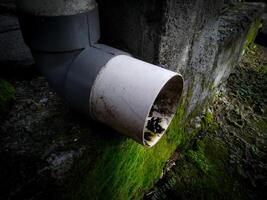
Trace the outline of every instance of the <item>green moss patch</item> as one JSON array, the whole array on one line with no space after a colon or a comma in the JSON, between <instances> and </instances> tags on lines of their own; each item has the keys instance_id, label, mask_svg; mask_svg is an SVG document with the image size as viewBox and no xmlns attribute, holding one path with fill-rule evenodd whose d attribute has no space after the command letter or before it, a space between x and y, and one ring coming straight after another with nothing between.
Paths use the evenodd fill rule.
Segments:
<instances>
[{"instance_id":1,"label":"green moss patch","mask_svg":"<svg viewBox=\"0 0 267 200\"><path fill-rule=\"evenodd\" d=\"M247 49L252 43L253 45L253 43L255 39L262 24L260 19L257 20L257 21L253 23L248 31L246 39L244 46L244 49Z\"/></svg>"},{"instance_id":2,"label":"green moss patch","mask_svg":"<svg viewBox=\"0 0 267 200\"><path fill-rule=\"evenodd\" d=\"M15 98L15 90L13 86L9 83L6 81L2 79L0 79L0 114L6 113L9 109L10 106L12 102Z\"/></svg>"},{"instance_id":3,"label":"green moss patch","mask_svg":"<svg viewBox=\"0 0 267 200\"><path fill-rule=\"evenodd\" d=\"M165 164L177 147L177 146L182 145L188 136L183 130L180 125L180 121L183 114L183 109L181 108L177 113L170 127L160 141L152 148L145 148L131 139L117 135L105 140L99 141L95 144L98 146L93 149L98 149L97 151L93 152L88 151L84 157L79 159L72 173L70 187L67 196L71 199L141 199L145 192L149 190L161 176ZM73 177L74 175L83 177L81 182L80 177ZM74 179L75 184L72 184Z\"/></svg>"},{"instance_id":4,"label":"green moss patch","mask_svg":"<svg viewBox=\"0 0 267 200\"><path fill-rule=\"evenodd\" d=\"M223 142L218 139L205 137L203 140L196 142L196 150L190 150L184 153L184 158L181 162L177 161L177 167L175 167L176 184L175 189L177 198L186 199L230 199L232 195L235 195L234 191L238 189L233 186L233 182L230 177L226 172L226 168L228 160L229 154Z\"/></svg>"}]
</instances>

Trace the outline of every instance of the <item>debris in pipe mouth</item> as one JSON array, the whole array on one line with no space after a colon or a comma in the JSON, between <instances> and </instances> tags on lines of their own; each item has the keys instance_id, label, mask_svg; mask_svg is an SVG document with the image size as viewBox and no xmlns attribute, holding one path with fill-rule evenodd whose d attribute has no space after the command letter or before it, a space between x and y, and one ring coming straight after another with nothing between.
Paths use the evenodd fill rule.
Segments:
<instances>
[{"instance_id":1,"label":"debris in pipe mouth","mask_svg":"<svg viewBox=\"0 0 267 200\"><path fill-rule=\"evenodd\" d=\"M162 136L168 127L171 122L177 107L178 101L177 97L177 93L174 87L169 83L162 90L156 99L150 111L145 123L144 136L144 144L149 147L153 146Z\"/></svg>"}]
</instances>

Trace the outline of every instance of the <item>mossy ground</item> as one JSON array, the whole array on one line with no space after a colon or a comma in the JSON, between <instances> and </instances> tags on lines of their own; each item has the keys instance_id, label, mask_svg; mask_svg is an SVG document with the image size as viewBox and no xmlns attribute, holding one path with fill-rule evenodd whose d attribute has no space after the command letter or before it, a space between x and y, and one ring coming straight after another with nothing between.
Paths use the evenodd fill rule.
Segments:
<instances>
[{"instance_id":1,"label":"mossy ground","mask_svg":"<svg viewBox=\"0 0 267 200\"><path fill-rule=\"evenodd\" d=\"M120 140L116 139L105 140L97 143L99 151L97 152L88 152L88 155L79 160L73 174L86 174L82 182L79 179L73 193L70 194L71 199L96 199L141 199L145 192L148 191L161 176L164 167L167 160L175 150L183 141L186 137L185 132L178 126L182 113L182 108L177 114L172 123L176 124L176 126L172 126L165 134L160 142L154 148L145 148L132 140L124 137ZM94 154L95 159L91 167L91 170L88 170L88 165L91 161L92 155L89 154Z\"/></svg>"},{"instance_id":2,"label":"mossy ground","mask_svg":"<svg viewBox=\"0 0 267 200\"><path fill-rule=\"evenodd\" d=\"M191 141L188 149L178 150L179 159L175 162L176 166L172 168L156 186L147 197L147 199L251 199L265 199L267 186L267 125L266 105L267 93L267 49L252 44L248 47L244 56L240 64L229 78L225 91L218 94L215 98L213 104L207 112L202 115L201 126L198 130L197 137ZM172 187L168 189L169 183L171 179Z\"/></svg>"},{"instance_id":3,"label":"mossy ground","mask_svg":"<svg viewBox=\"0 0 267 200\"><path fill-rule=\"evenodd\" d=\"M11 106L12 101L14 101L15 97L15 90L13 86L9 83L6 81L2 79L0 79L0 115L6 113L9 109L10 104Z\"/></svg>"}]
</instances>

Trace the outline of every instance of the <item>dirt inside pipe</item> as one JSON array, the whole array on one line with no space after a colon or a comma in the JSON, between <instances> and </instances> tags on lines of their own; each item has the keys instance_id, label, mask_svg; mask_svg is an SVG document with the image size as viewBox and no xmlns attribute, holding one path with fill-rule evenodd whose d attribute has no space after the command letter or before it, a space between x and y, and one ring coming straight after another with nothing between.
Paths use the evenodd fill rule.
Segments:
<instances>
[{"instance_id":1,"label":"dirt inside pipe","mask_svg":"<svg viewBox=\"0 0 267 200\"><path fill-rule=\"evenodd\" d=\"M151 147L155 145L163 135L170 124L178 107L179 99L181 95L183 87L183 82L181 77L179 76L175 76L167 82L158 95L152 106L148 116L146 120L145 125L143 136L143 141L145 146Z\"/></svg>"}]
</instances>

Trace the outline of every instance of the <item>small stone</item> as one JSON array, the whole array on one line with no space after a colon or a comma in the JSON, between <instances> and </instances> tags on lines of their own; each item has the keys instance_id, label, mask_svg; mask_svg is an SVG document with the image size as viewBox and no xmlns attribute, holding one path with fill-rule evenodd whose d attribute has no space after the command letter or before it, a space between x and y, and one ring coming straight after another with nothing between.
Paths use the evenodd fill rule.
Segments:
<instances>
[{"instance_id":1,"label":"small stone","mask_svg":"<svg viewBox=\"0 0 267 200\"><path fill-rule=\"evenodd\" d=\"M200 123L196 123L195 126L195 128L200 128L201 126L201 124Z\"/></svg>"},{"instance_id":2,"label":"small stone","mask_svg":"<svg viewBox=\"0 0 267 200\"><path fill-rule=\"evenodd\" d=\"M46 104L48 102L48 98L42 98L39 102L43 104Z\"/></svg>"}]
</instances>

